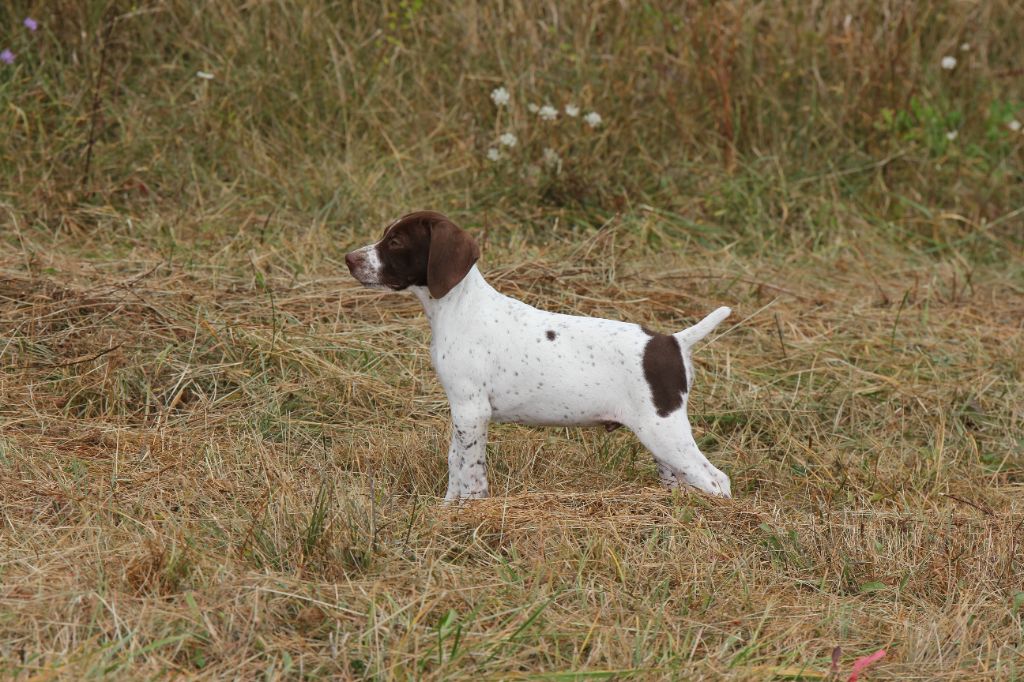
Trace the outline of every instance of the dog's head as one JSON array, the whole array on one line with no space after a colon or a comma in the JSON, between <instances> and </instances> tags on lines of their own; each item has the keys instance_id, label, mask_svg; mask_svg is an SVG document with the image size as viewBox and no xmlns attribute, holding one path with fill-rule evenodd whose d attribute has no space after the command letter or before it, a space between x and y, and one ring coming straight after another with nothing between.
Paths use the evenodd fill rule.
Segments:
<instances>
[{"instance_id":1,"label":"dog's head","mask_svg":"<svg viewBox=\"0 0 1024 682\"><path fill-rule=\"evenodd\" d=\"M479 247L473 238L442 214L431 211L419 211L404 216L387 227L380 242L349 252L344 259L353 277L365 286L402 290L412 286L426 286L434 299L442 298L463 279L480 256Z\"/></svg>"}]
</instances>

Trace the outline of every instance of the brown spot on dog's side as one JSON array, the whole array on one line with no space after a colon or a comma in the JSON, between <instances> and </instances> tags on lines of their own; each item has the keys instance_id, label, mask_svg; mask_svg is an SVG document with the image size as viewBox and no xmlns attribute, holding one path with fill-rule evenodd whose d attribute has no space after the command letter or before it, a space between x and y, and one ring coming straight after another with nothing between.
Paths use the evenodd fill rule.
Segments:
<instances>
[{"instance_id":1,"label":"brown spot on dog's side","mask_svg":"<svg viewBox=\"0 0 1024 682\"><path fill-rule=\"evenodd\" d=\"M553 330L549 330L545 333L548 339L554 341L557 335Z\"/></svg>"},{"instance_id":2,"label":"brown spot on dog's side","mask_svg":"<svg viewBox=\"0 0 1024 682\"><path fill-rule=\"evenodd\" d=\"M653 402L659 416L666 417L682 406L684 395L687 389L686 375L680 348L677 339L673 336L654 333L645 347L642 365L645 377L651 389Z\"/></svg>"},{"instance_id":3,"label":"brown spot on dog's side","mask_svg":"<svg viewBox=\"0 0 1024 682\"><path fill-rule=\"evenodd\" d=\"M623 426L621 423L614 421L603 421L599 423L601 423L604 427L607 432L611 432Z\"/></svg>"}]
</instances>

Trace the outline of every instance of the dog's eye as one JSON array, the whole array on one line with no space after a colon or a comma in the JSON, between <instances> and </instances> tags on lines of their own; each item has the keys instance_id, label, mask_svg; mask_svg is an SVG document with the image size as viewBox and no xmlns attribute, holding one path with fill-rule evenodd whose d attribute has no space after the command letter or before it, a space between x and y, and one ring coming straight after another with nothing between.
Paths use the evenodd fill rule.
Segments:
<instances>
[{"instance_id":1,"label":"dog's eye","mask_svg":"<svg viewBox=\"0 0 1024 682\"><path fill-rule=\"evenodd\" d=\"M402 241L399 238L393 237L388 241L388 247L394 249L399 249L403 247Z\"/></svg>"}]
</instances>

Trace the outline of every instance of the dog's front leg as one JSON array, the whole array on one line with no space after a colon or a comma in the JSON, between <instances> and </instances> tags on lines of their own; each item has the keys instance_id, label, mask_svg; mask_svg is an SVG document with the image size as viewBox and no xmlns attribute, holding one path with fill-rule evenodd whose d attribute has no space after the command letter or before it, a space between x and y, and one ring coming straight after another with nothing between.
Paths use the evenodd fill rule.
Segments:
<instances>
[{"instance_id":1,"label":"dog's front leg","mask_svg":"<svg viewBox=\"0 0 1024 682\"><path fill-rule=\"evenodd\" d=\"M490 418L490 407L488 403L479 401L452 402L452 435L448 455L449 474L448 487L445 500L449 502L462 499L484 498L488 496L488 486L485 457L488 422Z\"/></svg>"}]
</instances>

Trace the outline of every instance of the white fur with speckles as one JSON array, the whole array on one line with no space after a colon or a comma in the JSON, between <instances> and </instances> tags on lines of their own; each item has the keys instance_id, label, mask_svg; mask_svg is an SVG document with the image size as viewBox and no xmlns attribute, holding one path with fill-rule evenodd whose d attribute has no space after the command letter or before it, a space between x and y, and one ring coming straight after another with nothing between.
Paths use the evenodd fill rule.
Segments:
<instances>
[{"instance_id":1,"label":"white fur with speckles","mask_svg":"<svg viewBox=\"0 0 1024 682\"><path fill-rule=\"evenodd\" d=\"M665 417L658 416L642 364L644 349L651 338L638 324L545 312L499 293L485 281L475 264L464 278L441 299L432 299L426 287L409 287L423 305L432 330L431 359L451 405L452 437L448 453L449 477L446 501L488 496L485 453L488 422L510 422L547 426L594 425L615 421L631 429L656 458L662 483L674 487L684 483L715 495L730 497L730 479L707 460L694 441L687 413L687 392L681 407ZM730 314L730 309L722 306L694 326L675 334L682 352L688 391L692 390L694 377L690 348ZM371 250L364 267L371 269Z\"/></svg>"},{"instance_id":2,"label":"white fur with speckles","mask_svg":"<svg viewBox=\"0 0 1024 682\"><path fill-rule=\"evenodd\" d=\"M382 263L377 248L378 244L373 244L353 251L352 254L357 260L356 270L352 273L354 277L364 285L370 288L389 288L379 282L380 274L382 267Z\"/></svg>"}]
</instances>

